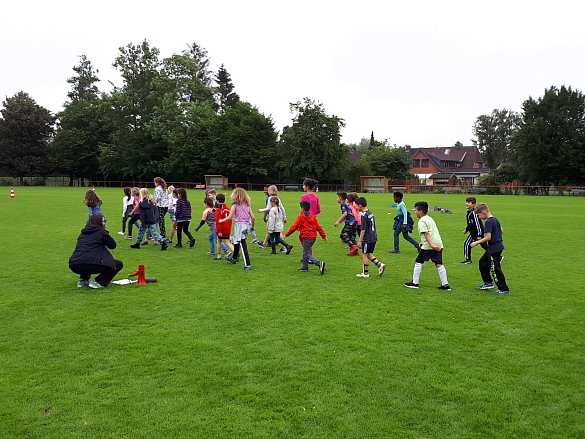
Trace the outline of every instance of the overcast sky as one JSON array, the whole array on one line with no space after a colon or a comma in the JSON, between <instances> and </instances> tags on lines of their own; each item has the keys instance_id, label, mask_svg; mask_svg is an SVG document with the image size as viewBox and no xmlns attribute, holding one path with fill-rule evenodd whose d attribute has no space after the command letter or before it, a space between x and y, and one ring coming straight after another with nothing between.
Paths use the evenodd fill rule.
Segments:
<instances>
[{"instance_id":1,"label":"overcast sky","mask_svg":"<svg viewBox=\"0 0 585 439\"><path fill-rule=\"evenodd\" d=\"M214 67L224 63L232 75L238 93L274 119L279 129L290 121L288 103L306 96L321 100L328 111L345 119L347 125L342 132L346 142L357 141L374 130L377 139L389 138L393 143L417 146L451 145L459 140L468 145L472 136L472 124L477 116L498 107L519 110L524 98L541 95L546 86L566 84L585 90L585 27L583 23L585 3L577 1L414 1L224 0L217 2L146 0L57 1L3 1L0 10L0 97L10 96L20 90L28 92L37 102L55 112L61 109L69 86L66 82L79 55L85 53L99 70L103 89L108 89L108 79L119 84L119 77L111 65L120 46L146 38L166 56L184 49L189 42L196 41L207 49Z\"/></svg>"}]
</instances>

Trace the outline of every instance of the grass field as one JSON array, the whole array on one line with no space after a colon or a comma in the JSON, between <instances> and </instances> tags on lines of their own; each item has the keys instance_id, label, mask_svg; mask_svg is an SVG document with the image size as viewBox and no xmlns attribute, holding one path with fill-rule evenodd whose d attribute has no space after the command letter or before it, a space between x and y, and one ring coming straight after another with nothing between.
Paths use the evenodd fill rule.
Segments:
<instances>
[{"instance_id":1,"label":"grass field","mask_svg":"<svg viewBox=\"0 0 585 439\"><path fill-rule=\"evenodd\" d=\"M402 254L391 256L391 216L387 214L390 195L370 195L369 200L380 232L377 254L387 265L385 278L356 279L361 267L359 258L347 258L332 225L338 213L334 194L322 193L322 222L331 239L315 244L315 254L328 262L328 274L298 273L298 245L291 256L271 256L268 251L252 249L253 272L210 259L204 229L197 234L197 248L161 252L154 246L132 251L122 239L113 254L125 262L124 274L144 262L148 275L157 277L160 283L141 287L110 287L104 290L76 289L76 276L68 271L67 261L86 216L81 188L18 188L16 200L0 197L0 229L2 236L0 259L0 438L171 438L175 437L302 438L374 438L585 438L585 283L583 231L585 200L571 197L484 197L503 224L506 247L504 269L513 295L497 298L476 289L480 281L477 265L461 266L464 219L464 195L406 195L408 206L421 199L453 209L454 215L434 214L445 242L445 262L453 292L437 292L438 278L434 265L425 264L418 292L401 286L411 275L416 250L402 243ZM121 190L100 190L112 235L119 230ZM295 212L299 193L282 196L291 215ZM200 214L201 193L190 192L195 214ZM255 208L264 202L262 193L254 193ZM473 250L476 262L481 250Z\"/></svg>"}]
</instances>

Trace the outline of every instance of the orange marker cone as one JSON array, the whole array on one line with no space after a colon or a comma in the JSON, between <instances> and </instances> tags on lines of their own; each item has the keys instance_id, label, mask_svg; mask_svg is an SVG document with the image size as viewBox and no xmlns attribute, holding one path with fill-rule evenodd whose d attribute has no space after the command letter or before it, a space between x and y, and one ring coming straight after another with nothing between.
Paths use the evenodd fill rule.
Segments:
<instances>
[{"instance_id":1,"label":"orange marker cone","mask_svg":"<svg viewBox=\"0 0 585 439\"><path fill-rule=\"evenodd\" d=\"M137 276L137 284L140 285L145 285L146 283L145 272L145 268L143 264L139 264L137 272L131 274L131 276Z\"/></svg>"}]
</instances>

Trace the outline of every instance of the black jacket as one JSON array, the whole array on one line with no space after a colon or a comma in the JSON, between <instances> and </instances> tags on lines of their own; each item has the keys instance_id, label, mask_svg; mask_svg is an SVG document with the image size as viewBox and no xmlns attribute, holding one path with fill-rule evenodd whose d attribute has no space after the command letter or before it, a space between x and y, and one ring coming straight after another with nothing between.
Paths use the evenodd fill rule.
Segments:
<instances>
[{"instance_id":1,"label":"black jacket","mask_svg":"<svg viewBox=\"0 0 585 439\"><path fill-rule=\"evenodd\" d=\"M139 204L140 212L140 216L142 224L146 225L157 224L158 222L158 210L156 206L147 199L145 197Z\"/></svg>"},{"instance_id":2,"label":"black jacket","mask_svg":"<svg viewBox=\"0 0 585 439\"><path fill-rule=\"evenodd\" d=\"M116 242L103 227L89 224L82 230L77 240L76 247L69 260L69 265L86 264L91 264L105 266L115 269L115 264L114 259L108 249L112 249L116 248Z\"/></svg>"},{"instance_id":3,"label":"black jacket","mask_svg":"<svg viewBox=\"0 0 585 439\"><path fill-rule=\"evenodd\" d=\"M469 209L467 212L466 219L467 225L465 231L469 233L473 238L483 237L483 225L481 221L478 217L474 209Z\"/></svg>"}]
</instances>

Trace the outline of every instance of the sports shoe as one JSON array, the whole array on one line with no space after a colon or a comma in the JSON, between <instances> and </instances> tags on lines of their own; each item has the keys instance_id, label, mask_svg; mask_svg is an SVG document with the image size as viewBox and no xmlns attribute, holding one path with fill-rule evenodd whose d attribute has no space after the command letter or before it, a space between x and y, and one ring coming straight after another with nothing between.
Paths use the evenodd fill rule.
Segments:
<instances>
[{"instance_id":1,"label":"sports shoe","mask_svg":"<svg viewBox=\"0 0 585 439\"><path fill-rule=\"evenodd\" d=\"M291 252L293 248L293 247L294 246L290 245L286 248L285 253L287 255L289 255Z\"/></svg>"},{"instance_id":2,"label":"sports shoe","mask_svg":"<svg viewBox=\"0 0 585 439\"><path fill-rule=\"evenodd\" d=\"M77 284L77 287L80 288L86 287L89 286L89 281L87 280L80 279Z\"/></svg>"},{"instance_id":3,"label":"sports shoe","mask_svg":"<svg viewBox=\"0 0 585 439\"><path fill-rule=\"evenodd\" d=\"M196 242L195 238L194 240L193 238L191 241L190 239L189 247L192 248L195 246Z\"/></svg>"},{"instance_id":4,"label":"sports shoe","mask_svg":"<svg viewBox=\"0 0 585 439\"><path fill-rule=\"evenodd\" d=\"M121 231L120 231L116 233L119 235L122 236L126 235L125 234L125 233Z\"/></svg>"},{"instance_id":5,"label":"sports shoe","mask_svg":"<svg viewBox=\"0 0 585 439\"><path fill-rule=\"evenodd\" d=\"M361 273L356 274L356 277L361 278L370 278L369 273L365 273L361 272Z\"/></svg>"},{"instance_id":6,"label":"sports shoe","mask_svg":"<svg viewBox=\"0 0 585 439\"><path fill-rule=\"evenodd\" d=\"M280 253L284 253L289 254L287 247L281 247L280 249Z\"/></svg>"},{"instance_id":7,"label":"sports shoe","mask_svg":"<svg viewBox=\"0 0 585 439\"><path fill-rule=\"evenodd\" d=\"M214 258L214 260L220 260L222 259L222 255L221 254L217 254Z\"/></svg>"},{"instance_id":8,"label":"sports shoe","mask_svg":"<svg viewBox=\"0 0 585 439\"><path fill-rule=\"evenodd\" d=\"M244 265L243 270L244 272L248 272L253 268L249 265L245 266Z\"/></svg>"},{"instance_id":9,"label":"sports shoe","mask_svg":"<svg viewBox=\"0 0 585 439\"><path fill-rule=\"evenodd\" d=\"M321 261L319 265L319 270L321 275L324 275L325 271L326 263L323 261Z\"/></svg>"},{"instance_id":10,"label":"sports shoe","mask_svg":"<svg viewBox=\"0 0 585 439\"><path fill-rule=\"evenodd\" d=\"M508 290L502 291L504 290L497 290L499 291L495 292L495 295L502 296L506 296L510 295L510 291Z\"/></svg>"},{"instance_id":11,"label":"sports shoe","mask_svg":"<svg viewBox=\"0 0 585 439\"><path fill-rule=\"evenodd\" d=\"M487 290L495 288L493 283L481 283L479 287L480 290Z\"/></svg>"},{"instance_id":12,"label":"sports shoe","mask_svg":"<svg viewBox=\"0 0 585 439\"><path fill-rule=\"evenodd\" d=\"M129 247L135 249L140 249L141 247L142 246L138 243L134 243L136 244L133 244Z\"/></svg>"},{"instance_id":13,"label":"sports shoe","mask_svg":"<svg viewBox=\"0 0 585 439\"><path fill-rule=\"evenodd\" d=\"M451 289L449 285L447 283L446 285L442 285L438 287L439 290L444 291L451 291Z\"/></svg>"},{"instance_id":14,"label":"sports shoe","mask_svg":"<svg viewBox=\"0 0 585 439\"><path fill-rule=\"evenodd\" d=\"M230 256L225 258L226 262L230 263L231 264L237 264L238 260L233 258L234 257Z\"/></svg>"},{"instance_id":15,"label":"sports shoe","mask_svg":"<svg viewBox=\"0 0 585 439\"><path fill-rule=\"evenodd\" d=\"M472 264L472 260L465 260L460 263L466 265Z\"/></svg>"},{"instance_id":16,"label":"sports shoe","mask_svg":"<svg viewBox=\"0 0 585 439\"><path fill-rule=\"evenodd\" d=\"M160 250L163 251L167 250L168 246L169 245L165 242L167 241L161 241L160 246L161 247Z\"/></svg>"},{"instance_id":17,"label":"sports shoe","mask_svg":"<svg viewBox=\"0 0 585 439\"><path fill-rule=\"evenodd\" d=\"M382 277L385 271L385 264L381 263L380 266L381 267L378 267L379 276Z\"/></svg>"},{"instance_id":18,"label":"sports shoe","mask_svg":"<svg viewBox=\"0 0 585 439\"><path fill-rule=\"evenodd\" d=\"M403 284L405 287L413 289L417 289L419 288L419 284L418 284L411 282L407 282Z\"/></svg>"},{"instance_id":19,"label":"sports shoe","mask_svg":"<svg viewBox=\"0 0 585 439\"><path fill-rule=\"evenodd\" d=\"M105 287L103 286L94 280L90 280L88 284L89 288L96 289L101 289Z\"/></svg>"}]
</instances>

